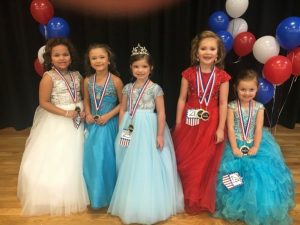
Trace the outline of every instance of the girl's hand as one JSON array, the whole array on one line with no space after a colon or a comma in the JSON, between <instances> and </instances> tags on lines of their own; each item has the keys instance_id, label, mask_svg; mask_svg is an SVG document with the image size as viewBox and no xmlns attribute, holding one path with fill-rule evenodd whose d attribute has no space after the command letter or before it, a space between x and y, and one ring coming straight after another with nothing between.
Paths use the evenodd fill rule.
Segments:
<instances>
[{"instance_id":1,"label":"girl's hand","mask_svg":"<svg viewBox=\"0 0 300 225\"><path fill-rule=\"evenodd\" d=\"M248 155L252 156L257 154L258 148L253 146L253 147L250 148L248 154Z\"/></svg>"},{"instance_id":2,"label":"girl's hand","mask_svg":"<svg viewBox=\"0 0 300 225\"><path fill-rule=\"evenodd\" d=\"M224 130L219 128L218 128L215 135L215 143L217 144L223 141L224 139Z\"/></svg>"},{"instance_id":3,"label":"girl's hand","mask_svg":"<svg viewBox=\"0 0 300 225\"><path fill-rule=\"evenodd\" d=\"M89 114L87 114L85 119L88 124L90 124L95 122L93 115Z\"/></svg>"},{"instance_id":4,"label":"girl's hand","mask_svg":"<svg viewBox=\"0 0 300 225\"><path fill-rule=\"evenodd\" d=\"M233 148L232 150L233 154L237 157L243 157L243 153L241 152L239 148Z\"/></svg>"},{"instance_id":5,"label":"girl's hand","mask_svg":"<svg viewBox=\"0 0 300 225\"><path fill-rule=\"evenodd\" d=\"M157 148L161 150L163 149L164 145L164 140L163 136L157 136L157 141L156 139L157 143Z\"/></svg>"},{"instance_id":6,"label":"girl's hand","mask_svg":"<svg viewBox=\"0 0 300 225\"><path fill-rule=\"evenodd\" d=\"M95 119L95 122L100 125L105 125L107 123L109 119L107 115L105 114L103 115L98 117L98 119Z\"/></svg>"},{"instance_id":7,"label":"girl's hand","mask_svg":"<svg viewBox=\"0 0 300 225\"><path fill-rule=\"evenodd\" d=\"M84 111L82 111L81 113L80 111L80 116L82 120L84 120L86 115Z\"/></svg>"}]
</instances>

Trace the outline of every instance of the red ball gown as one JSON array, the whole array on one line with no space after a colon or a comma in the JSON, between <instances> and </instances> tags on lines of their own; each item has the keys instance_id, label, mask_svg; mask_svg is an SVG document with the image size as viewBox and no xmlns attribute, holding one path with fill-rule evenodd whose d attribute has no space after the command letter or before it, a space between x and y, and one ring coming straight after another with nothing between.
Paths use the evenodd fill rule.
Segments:
<instances>
[{"instance_id":1,"label":"red ball gown","mask_svg":"<svg viewBox=\"0 0 300 225\"><path fill-rule=\"evenodd\" d=\"M215 134L218 126L219 118L219 91L221 83L229 81L230 77L225 71L215 67L215 82L212 90L210 102L207 107L204 103L200 105L197 90L196 73L197 67L195 66L186 69L181 75L187 80L189 85L188 90L188 98L182 114L181 124L173 131L173 138L177 162L177 166L183 187L186 213L197 213L203 211L215 212L216 178L224 147L224 142L217 144L215 142ZM191 126L186 124L186 117L187 109L196 109L202 108L209 112L209 119L206 121L200 120L199 125ZM202 73L202 78L204 86L206 86L211 73ZM200 97L204 94L200 87ZM212 87L208 84L208 88Z\"/></svg>"}]
</instances>

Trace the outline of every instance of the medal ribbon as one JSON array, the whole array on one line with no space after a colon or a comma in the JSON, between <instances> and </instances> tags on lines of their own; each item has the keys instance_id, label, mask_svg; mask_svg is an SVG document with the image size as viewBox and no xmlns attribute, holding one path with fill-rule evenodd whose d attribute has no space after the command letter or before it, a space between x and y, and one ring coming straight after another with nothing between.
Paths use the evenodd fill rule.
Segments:
<instances>
[{"instance_id":1,"label":"medal ribbon","mask_svg":"<svg viewBox=\"0 0 300 225\"><path fill-rule=\"evenodd\" d=\"M67 81L61 73L57 68L53 66L52 69L56 71L56 72L61 78L65 83L67 87L69 93L74 103L78 102L77 101L77 92L76 87L75 80L71 72L70 75L73 85L73 88L70 87L69 83ZM72 90L73 89L73 92Z\"/></svg>"},{"instance_id":2,"label":"medal ribbon","mask_svg":"<svg viewBox=\"0 0 300 225\"><path fill-rule=\"evenodd\" d=\"M197 72L196 70L196 76L197 94L199 98L199 102L201 106L204 100L206 106L208 106L209 103L211 98L213 89L215 82L215 67L213 67L206 85L205 87L202 78L202 74L200 66L199 67ZM200 96L200 85L201 87L202 92L203 90L203 94L201 98ZM208 90L209 92L208 97L206 97ZM209 84L212 83L211 85ZM209 88L210 85L210 90Z\"/></svg>"},{"instance_id":3,"label":"medal ribbon","mask_svg":"<svg viewBox=\"0 0 300 225\"><path fill-rule=\"evenodd\" d=\"M240 119L240 125L242 129L242 132L244 140L247 141L248 136L253 115L253 102L252 99L249 103L249 108L248 119L246 124L246 128L244 125L244 121L242 113L242 109L241 104L239 100L236 101L238 101L237 103L238 107L238 111Z\"/></svg>"},{"instance_id":4,"label":"medal ribbon","mask_svg":"<svg viewBox=\"0 0 300 225\"><path fill-rule=\"evenodd\" d=\"M109 79L110 81L111 74L109 73L106 79L103 90L102 94L99 101L97 101L95 88L96 80L96 74L94 75L93 84L93 88L92 93L93 91L94 101L96 110L98 111L101 106L104 96L106 92L106 88L107 90Z\"/></svg>"},{"instance_id":5,"label":"medal ribbon","mask_svg":"<svg viewBox=\"0 0 300 225\"><path fill-rule=\"evenodd\" d=\"M132 105L132 98L133 88L135 84L135 82L132 86L130 92L129 104L130 112L131 119L133 119L135 113L138 107L138 105L146 88L150 81L149 78L144 84L140 93L134 106L132 107L133 103Z\"/></svg>"}]
</instances>

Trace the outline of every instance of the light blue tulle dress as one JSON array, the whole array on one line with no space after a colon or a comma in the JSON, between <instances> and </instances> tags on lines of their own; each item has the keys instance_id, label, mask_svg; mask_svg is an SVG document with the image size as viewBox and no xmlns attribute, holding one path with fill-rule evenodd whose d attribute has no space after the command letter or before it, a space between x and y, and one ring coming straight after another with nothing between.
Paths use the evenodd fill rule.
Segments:
<instances>
[{"instance_id":1,"label":"light blue tulle dress","mask_svg":"<svg viewBox=\"0 0 300 225\"><path fill-rule=\"evenodd\" d=\"M215 216L225 218L229 220L239 220L243 221L249 225L282 225L291 224L292 222L287 212L294 206L294 183L290 172L284 161L280 148L271 134L267 129L264 129L259 149L255 156L244 156L240 158L233 155L230 144L227 142L224 152L222 162L219 171L217 186L217 210ZM244 184L228 190L222 182L222 177L227 174L233 173L238 172L243 178ZM238 147L246 144L242 140L242 132L239 123L239 119L237 107L237 101L230 102L228 107L234 110L234 127L236 135ZM262 103L255 102L253 118L250 128L249 137L252 141L245 145L252 146L255 128L255 121L258 110L263 109ZM243 116L245 122L248 118L248 111L244 110Z\"/></svg>"},{"instance_id":2,"label":"light blue tulle dress","mask_svg":"<svg viewBox=\"0 0 300 225\"><path fill-rule=\"evenodd\" d=\"M123 128L127 128L130 123L131 119L128 112L125 113L120 126L118 135L115 143L118 177L111 203L107 212L120 217L124 224L134 223L151 224L164 220L177 213L183 211L183 196L181 184L179 177L177 173L176 162L173 144L168 127L166 126L164 132L164 146L163 150L157 149L156 145L157 123L157 116L154 111L155 107L155 98L164 94L159 85L151 82L145 91L137 110L133 120L133 124L134 128L129 146L126 148L120 146L120 134ZM132 83L125 85L123 92L129 99L129 95ZM133 104L134 104L141 89L134 89L133 94Z\"/></svg>"},{"instance_id":3,"label":"light blue tulle dress","mask_svg":"<svg viewBox=\"0 0 300 225\"><path fill-rule=\"evenodd\" d=\"M116 172L115 153L114 144L118 129L118 122L117 115L108 121L105 125L99 125L95 123L91 124L86 124L86 129L84 147L84 151L83 172L91 204L91 207L95 209L108 206L110 202L116 181ZM98 111L96 110L93 93L93 77L90 77L88 87L91 101L90 103L92 115L102 115L112 110L118 102L117 95L112 79L110 79L101 106ZM104 88L105 87L96 85L95 84L96 96L101 96Z\"/></svg>"}]
</instances>

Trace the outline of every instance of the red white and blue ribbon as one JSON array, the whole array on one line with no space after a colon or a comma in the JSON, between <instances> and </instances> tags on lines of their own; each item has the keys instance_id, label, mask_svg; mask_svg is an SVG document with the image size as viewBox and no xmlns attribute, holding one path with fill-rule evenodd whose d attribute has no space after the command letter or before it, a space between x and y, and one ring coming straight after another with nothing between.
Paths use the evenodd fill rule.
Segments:
<instances>
[{"instance_id":1,"label":"red white and blue ribbon","mask_svg":"<svg viewBox=\"0 0 300 225\"><path fill-rule=\"evenodd\" d=\"M65 83L67 87L67 89L74 103L78 102L77 101L77 92L75 80L71 72L70 75L72 81L73 87L71 87L65 78L62 74L57 68L53 66L52 68L61 78Z\"/></svg>"},{"instance_id":2,"label":"red white and blue ribbon","mask_svg":"<svg viewBox=\"0 0 300 225\"><path fill-rule=\"evenodd\" d=\"M130 109L129 113L131 117L132 120L138 107L138 105L143 95L145 90L146 90L148 83L149 85L150 80L148 79L144 84L140 93L139 94L137 99L133 107L132 101L133 102L132 98L133 94L133 90L135 83L132 85L130 92L129 103L129 111Z\"/></svg>"},{"instance_id":3,"label":"red white and blue ribbon","mask_svg":"<svg viewBox=\"0 0 300 225\"><path fill-rule=\"evenodd\" d=\"M215 67L213 67L206 85L206 87L203 82L201 69L199 65L197 72L196 70L196 78L197 94L199 98L199 102L201 106L204 100L206 107L208 106L211 98L215 82ZM200 86L203 93L202 97L200 97ZM208 96L207 97L208 90L209 92ZM211 82L211 86L210 84Z\"/></svg>"},{"instance_id":4,"label":"red white and blue ribbon","mask_svg":"<svg viewBox=\"0 0 300 225\"><path fill-rule=\"evenodd\" d=\"M239 100L237 100L237 102L239 117L240 125L242 130L243 138L246 142L247 141L249 133L251 121L252 121L253 113L253 103L252 99L249 103L249 107L248 118L246 125L244 122L242 110L241 104Z\"/></svg>"},{"instance_id":5,"label":"red white and blue ribbon","mask_svg":"<svg viewBox=\"0 0 300 225\"><path fill-rule=\"evenodd\" d=\"M93 91L94 102L96 110L97 112L100 109L101 105L107 89L109 81L111 77L111 74L109 73L106 79L104 86L103 91L99 100L99 101L97 100L96 95L95 84L96 86L96 73L94 76L93 82L93 86L92 93Z\"/></svg>"}]
</instances>

